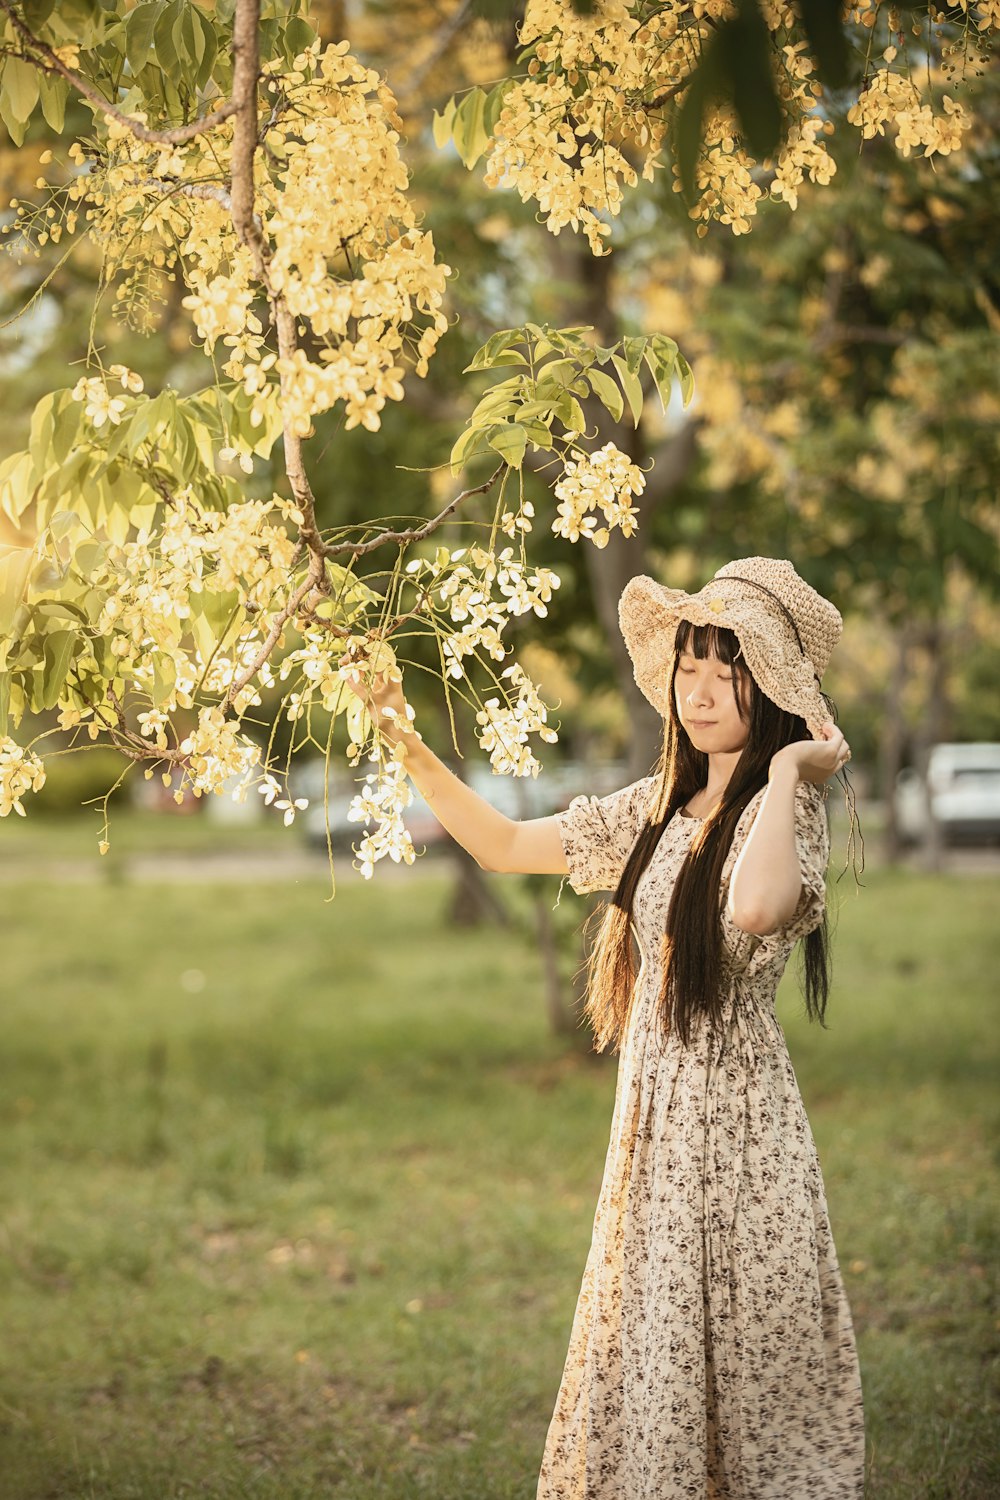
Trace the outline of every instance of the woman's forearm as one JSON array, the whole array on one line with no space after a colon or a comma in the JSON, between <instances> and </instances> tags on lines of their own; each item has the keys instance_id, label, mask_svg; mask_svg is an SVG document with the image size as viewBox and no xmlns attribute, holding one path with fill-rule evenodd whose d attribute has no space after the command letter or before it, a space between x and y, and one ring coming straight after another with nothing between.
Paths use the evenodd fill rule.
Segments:
<instances>
[{"instance_id":1,"label":"woman's forearm","mask_svg":"<svg viewBox=\"0 0 1000 1500\"><path fill-rule=\"evenodd\" d=\"M502 870L511 868L509 854L514 842L519 824L505 816L458 777L414 732L404 736L407 773L437 819L451 836L466 849L484 870Z\"/></svg>"},{"instance_id":2,"label":"woman's forearm","mask_svg":"<svg viewBox=\"0 0 1000 1500\"><path fill-rule=\"evenodd\" d=\"M776 930L794 914L801 894L802 881L795 835L795 804L798 770L790 761L773 763L767 788L743 848L734 865L727 898L729 914L736 926L749 933L764 936Z\"/></svg>"}]
</instances>

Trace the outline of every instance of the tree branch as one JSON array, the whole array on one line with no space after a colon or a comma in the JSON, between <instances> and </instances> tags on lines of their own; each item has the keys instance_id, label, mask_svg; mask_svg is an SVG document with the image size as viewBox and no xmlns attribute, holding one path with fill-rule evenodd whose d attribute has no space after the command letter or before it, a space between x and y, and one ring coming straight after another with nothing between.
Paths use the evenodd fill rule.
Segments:
<instances>
[{"instance_id":1,"label":"tree branch","mask_svg":"<svg viewBox=\"0 0 1000 1500\"><path fill-rule=\"evenodd\" d=\"M433 40L430 51L423 61L417 65L407 80L407 93L397 101L404 108L411 98L416 98L427 76L444 55L448 48L470 18L472 10L472 0L461 0L454 13L445 20Z\"/></svg>"},{"instance_id":2,"label":"tree branch","mask_svg":"<svg viewBox=\"0 0 1000 1500\"><path fill-rule=\"evenodd\" d=\"M212 114L176 127L151 131L141 121L122 112L85 79L64 64L50 45L36 37L15 10L10 0L0 0L0 6L24 44L30 51L24 59L44 72L58 74L108 117L127 128L136 138L150 144L163 145L182 144L215 128L236 113L239 106L235 97L226 101Z\"/></svg>"},{"instance_id":3,"label":"tree branch","mask_svg":"<svg viewBox=\"0 0 1000 1500\"><path fill-rule=\"evenodd\" d=\"M405 544L425 538L447 520L464 500L474 495L488 492L502 473L505 466L502 462L487 481L478 486L466 489L452 499L436 516L420 527L405 530L384 532L366 542L332 544L320 543L324 557L329 558L349 554L361 556L389 543Z\"/></svg>"},{"instance_id":4,"label":"tree branch","mask_svg":"<svg viewBox=\"0 0 1000 1500\"><path fill-rule=\"evenodd\" d=\"M292 617L302 600L313 590L321 587L325 579L325 570L322 556L313 553L306 576L279 612L274 616L267 636L253 662L231 682L220 705L223 715L231 707L237 695L252 679L268 659L279 639L285 626Z\"/></svg>"}]
</instances>

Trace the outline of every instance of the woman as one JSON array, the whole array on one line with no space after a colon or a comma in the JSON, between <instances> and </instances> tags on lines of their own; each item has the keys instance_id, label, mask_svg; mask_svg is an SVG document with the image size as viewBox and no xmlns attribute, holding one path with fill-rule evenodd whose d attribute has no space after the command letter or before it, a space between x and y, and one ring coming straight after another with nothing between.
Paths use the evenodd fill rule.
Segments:
<instances>
[{"instance_id":1,"label":"woman","mask_svg":"<svg viewBox=\"0 0 1000 1500\"><path fill-rule=\"evenodd\" d=\"M579 797L555 817L516 822L497 812L453 775L415 735L405 736L408 772L446 829L488 870L567 874L575 890L613 892L591 960L587 1008L599 1047L614 1044L621 1053L610 1146L565 1368L548 1434L537 1492L539 1500L851 1500L863 1494L864 1434L861 1388L852 1325L832 1237L816 1149L772 1002L794 942L805 938L806 1009L822 1022L828 989L825 892L829 839L822 788L851 756L819 685L842 626L840 614L783 560L750 557L729 563L696 595L635 577L621 595L620 622L639 686L664 717L664 748L657 772L604 799ZM399 689L381 685L374 705L401 709ZM636 974L632 935L642 958Z\"/></svg>"}]
</instances>

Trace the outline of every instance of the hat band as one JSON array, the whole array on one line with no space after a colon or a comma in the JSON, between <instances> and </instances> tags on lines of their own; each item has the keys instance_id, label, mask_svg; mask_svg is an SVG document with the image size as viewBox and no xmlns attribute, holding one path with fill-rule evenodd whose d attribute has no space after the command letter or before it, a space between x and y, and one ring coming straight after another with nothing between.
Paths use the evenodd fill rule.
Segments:
<instances>
[{"instance_id":1,"label":"hat band","mask_svg":"<svg viewBox=\"0 0 1000 1500\"><path fill-rule=\"evenodd\" d=\"M793 616L781 599L771 590L756 580L741 575L726 573L718 581L734 580L739 581L759 589L770 597L780 608L790 624L801 653L814 667L814 676L816 681L820 683L820 678L803 645L800 633Z\"/></svg>"}]
</instances>

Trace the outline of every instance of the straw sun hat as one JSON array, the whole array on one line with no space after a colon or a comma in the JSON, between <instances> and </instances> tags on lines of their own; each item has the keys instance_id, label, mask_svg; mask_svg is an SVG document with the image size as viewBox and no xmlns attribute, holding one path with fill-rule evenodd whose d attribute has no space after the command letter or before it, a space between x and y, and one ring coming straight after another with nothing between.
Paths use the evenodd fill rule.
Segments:
<instances>
[{"instance_id":1,"label":"straw sun hat","mask_svg":"<svg viewBox=\"0 0 1000 1500\"><path fill-rule=\"evenodd\" d=\"M664 718L671 712L668 698L676 627L682 618L696 625L710 624L730 628L738 638L747 667L761 691L778 706L803 718L814 739L832 715L819 686L844 624L837 608L802 579L788 560L754 557L731 561L717 571L710 583L694 594L664 587L645 575L632 578L623 591L619 605L620 626L633 664L636 683Z\"/></svg>"}]
</instances>

